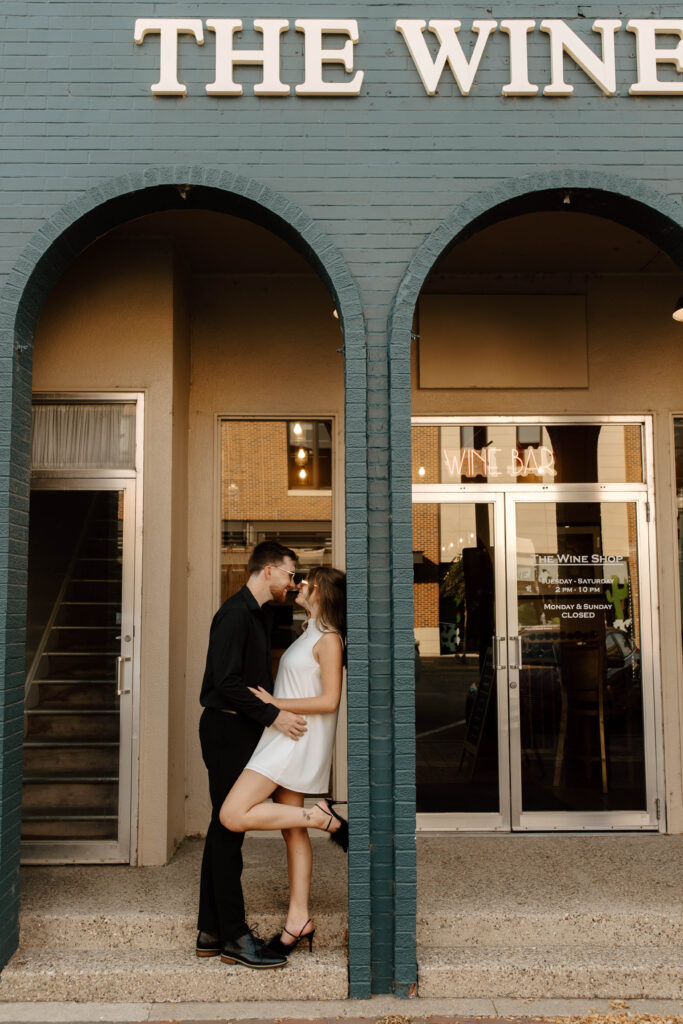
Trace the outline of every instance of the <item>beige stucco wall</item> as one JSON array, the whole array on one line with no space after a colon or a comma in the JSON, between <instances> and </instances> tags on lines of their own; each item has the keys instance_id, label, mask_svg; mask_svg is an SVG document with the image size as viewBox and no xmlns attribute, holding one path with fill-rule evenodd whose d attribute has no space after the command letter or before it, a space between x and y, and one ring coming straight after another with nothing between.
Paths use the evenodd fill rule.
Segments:
<instances>
[{"instance_id":1,"label":"beige stucco wall","mask_svg":"<svg viewBox=\"0 0 683 1024\"><path fill-rule=\"evenodd\" d=\"M171 604L173 456L173 370L174 350L173 253L169 243L158 240L108 240L95 243L75 262L55 288L42 313L36 337L34 363L34 390L39 391L142 391L145 395L144 509L140 651L140 757L138 863L163 864L168 855L169 819L168 784L171 647Z\"/></svg>"},{"instance_id":2,"label":"beige stucco wall","mask_svg":"<svg viewBox=\"0 0 683 1024\"><path fill-rule=\"evenodd\" d=\"M198 701L210 622L218 601L218 536L220 503L217 420L219 416L300 418L335 416L336 433L335 496L343 496L341 445L344 397L343 358L336 350L342 345L338 321L332 317L332 303L324 286L314 274L277 276L259 274L240 276L208 276L195 278L192 297L192 380L190 392L189 489L193 499L189 510L187 731L186 735L187 789L186 827L189 834L206 831L210 813L205 771L196 734L200 712ZM343 566L343 554L335 544L334 559Z\"/></svg>"},{"instance_id":3,"label":"beige stucco wall","mask_svg":"<svg viewBox=\"0 0 683 1024\"><path fill-rule=\"evenodd\" d=\"M657 530L657 579L659 594L659 642L661 661L662 734L659 738L664 757L668 831L683 832L683 676L681 660L673 436L673 414L683 414L680 363L683 327L671 319L671 311L681 290L681 274L595 275L578 285L587 293L588 386L584 388L534 389L533 367L529 368L528 388L491 390L422 390L416 387L419 352L416 344L412 355L413 415L508 415L623 414L652 416L654 428L655 519ZM442 291L467 289L473 292L542 291L558 294L565 288L577 288L577 279L549 274L542 278L496 274L495 278L472 276L466 280L441 280L438 286ZM500 352L500 359L515 362L515 350ZM562 350L555 356L561 365Z\"/></svg>"},{"instance_id":4,"label":"beige stucco wall","mask_svg":"<svg viewBox=\"0 0 683 1024\"><path fill-rule=\"evenodd\" d=\"M218 416L335 417L335 490L338 495L334 513L343 510L343 365L340 330L329 295L313 271L274 273L195 275L184 260L181 246L159 236L158 223L151 238L138 226L135 236L102 238L80 257L55 288L41 316L35 347L34 384L35 391L129 391L145 393L141 662L138 864L164 863L185 834L204 832L209 820L208 786L197 735L200 690L210 621L218 602L218 547L220 515ZM343 528L338 523L335 559L343 565Z\"/></svg>"}]
</instances>

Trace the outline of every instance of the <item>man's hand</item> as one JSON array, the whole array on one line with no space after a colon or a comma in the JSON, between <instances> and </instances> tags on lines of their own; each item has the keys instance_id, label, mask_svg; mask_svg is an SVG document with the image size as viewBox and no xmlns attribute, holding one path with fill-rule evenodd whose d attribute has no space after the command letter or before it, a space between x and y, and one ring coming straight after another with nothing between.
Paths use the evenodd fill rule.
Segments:
<instances>
[{"instance_id":1,"label":"man's hand","mask_svg":"<svg viewBox=\"0 0 683 1024\"><path fill-rule=\"evenodd\" d=\"M293 739L298 741L307 731L307 724L305 718L288 711L280 710L277 716L272 724L283 733Z\"/></svg>"}]
</instances>

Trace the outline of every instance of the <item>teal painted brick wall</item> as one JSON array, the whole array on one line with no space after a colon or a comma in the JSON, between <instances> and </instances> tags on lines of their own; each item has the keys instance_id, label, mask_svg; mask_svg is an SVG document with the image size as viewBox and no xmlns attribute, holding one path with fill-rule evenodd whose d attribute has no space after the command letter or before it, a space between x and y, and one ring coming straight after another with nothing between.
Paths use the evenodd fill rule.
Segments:
<instances>
[{"instance_id":1,"label":"teal painted brick wall","mask_svg":"<svg viewBox=\"0 0 683 1024\"><path fill-rule=\"evenodd\" d=\"M465 30L474 17L562 17L595 46L591 21L615 13L603 3L510 2L457 10L449 3L336 1L332 6L304 0L212 6L187 0L166 0L145 9L129 0L4 0L0 12L0 117L3 143L0 161L0 389L0 600L8 606L1 641L4 684L0 706L2 840L0 870L0 959L4 959L16 943L16 919L23 622L30 370L28 352L12 371L15 335L28 342L53 270L68 260L68 245L52 252L18 324L13 319L27 275L44 248L94 203L83 195L99 187L101 204L122 190L121 175L137 189L147 168L163 167L167 180L183 183L196 165L219 178L228 171L283 196L327 237L358 285L367 332L364 343L346 349L347 421L347 512L352 644L349 659L349 757L352 830L350 893L351 984L354 995L393 990L405 996L415 981L414 749L409 447L410 398L407 353L415 283L450 239L476 212L477 198L485 192L489 206L509 196L508 180L551 175L558 187L576 175L594 175L593 188L608 174L623 176L627 195L647 186L676 209L681 193L681 98L629 98L626 92L635 75L634 36L617 34L618 96L607 99L576 67L566 71L577 92L569 99L503 99L499 92L507 77L506 38L498 32L488 44L471 96L463 99L447 72L436 97L428 98L394 25L395 17L462 17ZM166 17L243 16L248 27L251 17L356 17L361 31L355 62L366 74L359 98L254 98L249 88L260 76L253 68L236 72L246 91L242 98L209 98L203 88L213 77L213 45L180 41L180 76L188 85L187 99L153 98L148 87L158 78L158 39L151 37L139 48L133 42L134 19L155 14ZM302 37L292 31L283 40L283 81L302 80ZM537 32L530 39L530 78L543 86L549 79L547 37ZM618 9L622 20L652 13L631 0ZM659 17L677 17L679 9L666 3L656 8ZM256 48L261 38L247 29L241 44ZM26 247L47 223L32 249Z\"/></svg>"}]
</instances>

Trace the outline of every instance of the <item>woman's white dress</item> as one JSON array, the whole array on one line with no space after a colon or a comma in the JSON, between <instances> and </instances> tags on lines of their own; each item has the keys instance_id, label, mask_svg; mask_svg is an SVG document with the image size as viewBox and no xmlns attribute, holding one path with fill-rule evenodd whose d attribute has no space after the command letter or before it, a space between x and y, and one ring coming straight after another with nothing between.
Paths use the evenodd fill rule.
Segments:
<instances>
[{"instance_id":1,"label":"woman's white dress","mask_svg":"<svg viewBox=\"0 0 683 1024\"><path fill-rule=\"evenodd\" d=\"M305 715L308 727L306 733L298 740L293 740L271 725L266 728L246 768L259 773L281 786L298 793L324 794L328 791L331 761L337 720L336 712ZM274 697L304 699L323 695L321 669L313 654L313 648L324 634L315 621L309 620L307 628L285 652L281 658L274 688Z\"/></svg>"}]
</instances>

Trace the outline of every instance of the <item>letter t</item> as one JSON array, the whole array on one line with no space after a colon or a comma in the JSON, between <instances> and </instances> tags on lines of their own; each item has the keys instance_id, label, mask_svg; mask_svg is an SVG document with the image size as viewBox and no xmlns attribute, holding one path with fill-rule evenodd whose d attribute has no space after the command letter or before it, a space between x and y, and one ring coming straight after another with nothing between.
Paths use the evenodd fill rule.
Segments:
<instances>
[{"instance_id":1,"label":"letter t","mask_svg":"<svg viewBox=\"0 0 683 1024\"><path fill-rule=\"evenodd\" d=\"M141 44L148 33L158 33L160 37L160 80L151 86L152 93L156 95L186 95L187 87L178 81L178 34L183 33L192 35L200 46L204 43L202 20L198 19L162 19L137 19L135 23L134 37L136 44Z\"/></svg>"}]
</instances>

